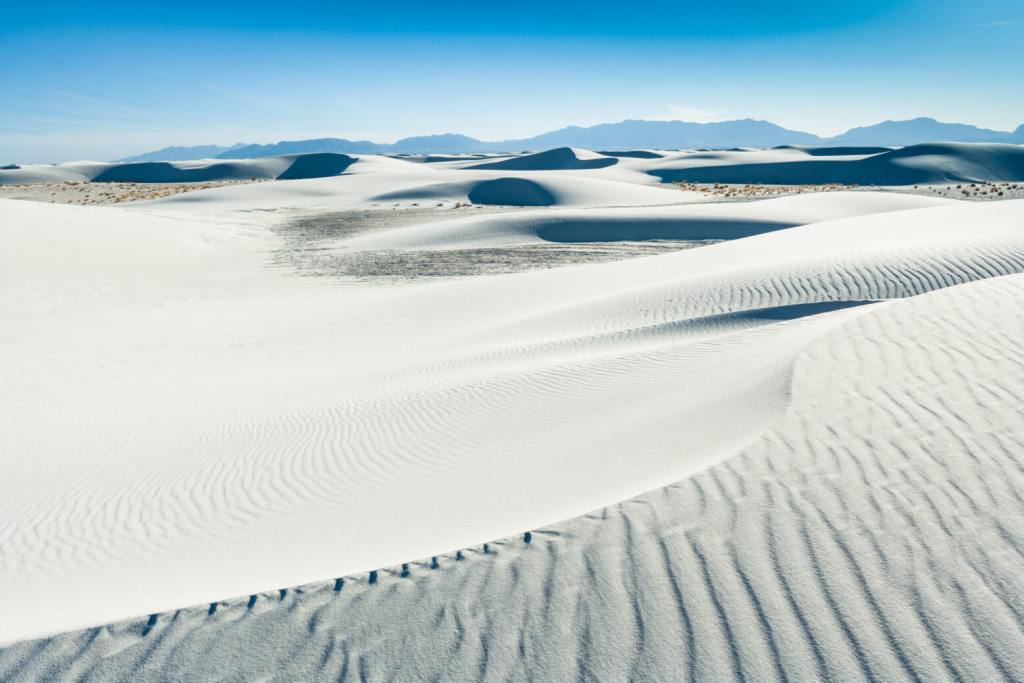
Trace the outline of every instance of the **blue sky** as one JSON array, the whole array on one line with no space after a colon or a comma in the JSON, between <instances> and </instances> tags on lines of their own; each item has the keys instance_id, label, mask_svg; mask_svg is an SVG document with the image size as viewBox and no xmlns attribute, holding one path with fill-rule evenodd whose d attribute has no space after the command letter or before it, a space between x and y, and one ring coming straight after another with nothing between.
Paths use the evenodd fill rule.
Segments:
<instances>
[{"instance_id":1,"label":"blue sky","mask_svg":"<svg viewBox=\"0 0 1024 683\"><path fill-rule=\"evenodd\" d=\"M524 137L571 124L583 125L637 118L708 121L752 117L819 134L834 134L853 126L922 115L1006 130L1024 123L1024 6L1020 0L811 2L684 1L410 3L230 2L121 3L105 2L18 3L4 8L0 39L0 161L45 162L87 158L108 159L174 144L232 143L329 136L387 142L409 135L456 131L485 139Z\"/></svg>"}]
</instances>

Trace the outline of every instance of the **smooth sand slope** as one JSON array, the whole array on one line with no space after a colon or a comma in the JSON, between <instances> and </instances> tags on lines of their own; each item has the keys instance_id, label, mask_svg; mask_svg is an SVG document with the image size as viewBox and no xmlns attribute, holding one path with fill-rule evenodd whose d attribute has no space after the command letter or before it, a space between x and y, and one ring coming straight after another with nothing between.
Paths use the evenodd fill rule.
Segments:
<instances>
[{"instance_id":1,"label":"smooth sand slope","mask_svg":"<svg viewBox=\"0 0 1024 683\"><path fill-rule=\"evenodd\" d=\"M420 164L367 156L336 177L210 189L124 209L0 201L0 369L7 389L0 414L0 606L0 679L325 677L371 679L747 678L1018 679L1024 605L1012 577L1021 570L1020 451L1021 319L1014 304L1024 289L1024 201L979 204L874 192L845 192L699 206L689 193L651 187L642 157L595 169L524 171L519 178L565 192L556 208L442 218L453 210L381 206L381 195L449 185L447 199L506 173L462 168L475 160ZM301 250L360 254L595 244L611 240L705 246L644 258L392 287L304 275L287 256ZM288 225L387 213L393 229L297 236ZM600 185L635 203L601 201Z\"/></svg>"}]
</instances>

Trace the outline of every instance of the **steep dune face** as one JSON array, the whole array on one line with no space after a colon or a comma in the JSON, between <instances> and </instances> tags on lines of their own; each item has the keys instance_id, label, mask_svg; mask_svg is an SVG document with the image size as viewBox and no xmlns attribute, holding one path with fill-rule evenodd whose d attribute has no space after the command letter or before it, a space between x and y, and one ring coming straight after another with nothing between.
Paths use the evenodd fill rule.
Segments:
<instances>
[{"instance_id":1,"label":"steep dune face","mask_svg":"<svg viewBox=\"0 0 1024 683\"><path fill-rule=\"evenodd\" d=\"M663 153L658 152L651 150L624 150L620 151L600 151L599 154L610 157L645 159L655 159L664 157Z\"/></svg>"},{"instance_id":2,"label":"steep dune face","mask_svg":"<svg viewBox=\"0 0 1024 683\"><path fill-rule=\"evenodd\" d=\"M879 156L895 165L914 170L931 173L945 173L949 181L971 180L994 181L1019 180L1024 179L1024 145L947 143L930 143L894 150Z\"/></svg>"},{"instance_id":3,"label":"steep dune face","mask_svg":"<svg viewBox=\"0 0 1024 683\"><path fill-rule=\"evenodd\" d=\"M187 182L202 182L218 180L242 180L256 177L255 172L262 178L268 177L268 173L276 172L263 165L257 168L254 164L236 162L226 163L217 163L184 167L170 162L140 162L115 165L105 169L89 180L93 182L135 182L158 183Z\"/></svg>"},{"instance_id":4,"label":"steep dune face","mask_svg":"<svg viewBox=\"0 0 1024 683\"><path fill-rule=\"evenodd\" d=\"M828 146L813 147L809 146L790 146L779 146L774 149L794 149L799 150L810 156L864 156L884 153L890 151L892 148L884 147Z\"/></svg>"},{"instance_id":5,"label":"steep dune face","mask_svg":"<svg viewBox=\"0 0 1024 683\"><path fill-rule=\"evenodd\" d=\"M932 143L907 147L856 158L845 155L829 159L804 160L796 156L788 159L746 163L733 157L731 163L693 164L694 156L685 156L674 162L668 162L648 172L664 181L787 184L820 184L829 183L875 185L907 185L920 183L1024 181L1024 146L1005 144ZM812 156L822 156L823 149Z\"/></svg>"},{"instance_id":6,"label":"steep dune face","mask_svg":"<svg viewBox=\"0 0 1024 683\"><path fill-rule=\"evenodd\" d=\"M319 153L313 154L295 155L287 169L277 176L277 180L290 180L329 177L343 174L357 159L344 154Z\"/></svg>"},{"instance_id":7,"label":"steep dune face","mask_svg":"<svg viewBox=\"0 0 1024 683\"><path fill-rule=\"evenodd\" d=\"M520 156L502 160L471 165L465 168L476 170L517 170L540 171L593 169L605 168L616 164L619 159L584 150L566 147L562 147L537 153Z\"/></svg>"},{"instance_id":8,"label":"steep dune face","mask_svg":"<svg viewBox=\"0 0 1024 683\"><path fill-rule=\"evenodd\" d=\"M547 188L543 184L529 180L517 178L500 178L477 183L467 193L467 197L473 204L492 205L537 206L550 206L558 203L557 197Z\"/></svg>"}]
</instances>

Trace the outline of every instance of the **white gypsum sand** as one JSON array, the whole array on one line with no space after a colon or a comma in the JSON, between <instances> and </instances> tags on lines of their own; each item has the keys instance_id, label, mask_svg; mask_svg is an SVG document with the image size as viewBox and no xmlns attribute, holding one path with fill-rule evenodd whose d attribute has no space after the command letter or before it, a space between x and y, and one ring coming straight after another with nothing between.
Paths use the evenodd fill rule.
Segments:
<instances>
[{"instance_id":1,"label":"white gypsum sand","mask_svg":"<svg viewBox=\"0 0 1024 683\"><path fill-rule=\"evenodd\" d=\"M1017 465L1021 364L1015 345L1024 327L1015 302L1024 292L1020 275L960 285L875 308L811 342L797 358L786 413L737 456L693 477L567 522L381 571L169 612L11 646L0 653L1 670L12 680L65 676L103 679L185 677L202 679L263 677L270 670L280 679L573 679L836 679L1011 680L1020 676L1019 584L1023 478Z\"/></svg>"},{"instance_id":2,"label":"white gypsum sand","mask_svg":"<svg viewBox=\"0 0 1024 683\"><path fill-rule=\"evenodd\" d=\"M1005 585L1017 523L999 530L993 507L1014 497L990 491L1022 428L1013 405L1017 316L1009 314L1024 266L1024 202L978 204L884 192L834 192L742 203L698 204L700 195L657 187L649 170L683 155L612 157L573 149L514 164L476 159L423 163L359 156L339 176L215 188L115 209L0 200L0 313L6 321L0 351L8 397L3 402L0 561L0 641L8 643L134 617L97 644L76 633L0 651L0 673L32 677L60 660L61 642L89 653L83 664L115 676L143 663L193 669L199 677L227 674L194 654L206 646L232 649L230 634L297 644L313 619L371 660L376 672L407 678L541 675L619 678L687 671L709 677L823 677L859 665L866 676L1014 674L1013 636L975 614L988 599L1014 606ZM352 254L507 249L625 240L709 244L652 257L391 287L300 276L274 255L304 249ZM409 224L375 232L318 235L313 246L283 235L282 225L344 211L408 212ZM985 567L947 561L938 552L963 553L946 516L1005 545ZM338 675L343 657L324 658L320 636L297 648L293 676ZM291 617L273 613L266 591L347 575L361 576L288 597ZM502 211L446 208L472 198L490 186L485 203L551 207ZM218 610L186 611L180 623L144 616L251 594ZM179 646L171 652L146 649L147 636L170 632ZM324 626L320 613L335 599L350 618ZM453 628L475 641L450 655ZM423 559L411 568L367 577L370 571ZM934 615L945 608L958 616L942 625ZM618 624L623 608L635 616L633 626ZM519 534L541 528L528 545Z\"/></svg>"}]
</instances>

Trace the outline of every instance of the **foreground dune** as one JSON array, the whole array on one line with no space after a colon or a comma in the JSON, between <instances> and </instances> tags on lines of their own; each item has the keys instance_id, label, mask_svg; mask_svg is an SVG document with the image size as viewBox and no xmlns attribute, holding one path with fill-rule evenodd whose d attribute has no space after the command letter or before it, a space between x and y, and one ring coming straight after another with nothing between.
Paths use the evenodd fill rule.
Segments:
<instances>
[{"instance_id":1,"label":"foreground dune","mask_svg":"<svg viewBox=\"0 0 1024 683\"><path fill-rule=\"evenodd\" d=\"M550 210L494 210L449 220L450 210L384 209L383 195L458 197L498 178L462 159L420 165L397 159L359 159L337 177L210 189L126 208L58 206L0 199L0 315L11 321L0 340L5 398L0 516L0 679L52 677L251 678L270 669L283 678L668 678L681 672L710 679L832 678L851 671L870 678L1018 678L1023 606L1012 578L1020 569L1019 472L1021 358L1014 341L1024 329L1015 302L1024 290L1024 201L972 203L876 192L843 192L699 206L689 193L651 187L641 166L666 160L639 154L599 168L541 170L523 179L561 197ZM297 277L294 254L517 249L604 241L669 242L682 249L651 257L402 286L356 286L328 277ZM355 235L346 226L367 211L398 227ZM338 232L302 232L334 217Z\"/></svg>"},{"instance_id":2,"label":"foreground dune","mask_svg":"<svg viewBox=\"0 0 1024 683\"><path fill-rule=\"evenodd\" d=\"M1024 366L1016 342L1024 330L1016 301L1024 294L1022 275L961 285L873 309L826 333L801 351L792 371L789 405L768 431L727 462L682 482L543 530L367 575L243 598L18 645L0 654L0 672L8 679L100 677L253 678L273 671L281 679L394 680L452 679L750 679L1015 680L1024 676L1018 653L1024 642L1020 622L1024 484L1017 456L1022 448L1019 413Z\"/></svg>"}]
</instances>

